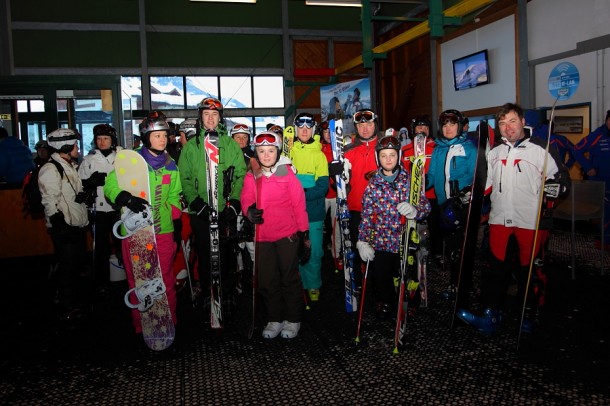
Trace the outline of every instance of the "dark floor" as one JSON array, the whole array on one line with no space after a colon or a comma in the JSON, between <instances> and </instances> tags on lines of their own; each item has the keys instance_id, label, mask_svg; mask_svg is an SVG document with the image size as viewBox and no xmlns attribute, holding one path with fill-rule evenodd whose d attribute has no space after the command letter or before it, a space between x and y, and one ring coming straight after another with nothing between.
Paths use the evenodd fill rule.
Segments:
<instances>
[{"instance_id":1,"label":"dark floor","mask_svg":"<svg viewBox=\"0 0 610 406\"><path fill-rule=\"evenodd\" d=\"M537 334L523 338L517 351L518 321L516 306L509 310L499 335L489 339L466 327L449 328L451 303L442 300L440 294L449 276L438 268L430 266L431 303L408 328L407 346L397 355L392 354L394 322L379 322L367 306L361 334L362 342L355 344L355 319L342 310L342 275L325 269L321 300L307 311L299 337L291 341L281 339L263 340L260 324L251 340L246 337L249 321L249 297L244 295L235 319L221 332L209 330L209 316L202 306L193 308L187 295L181 297L176 341L168 350L159 353L148 350L141 339L132 334L128 312L122 301L124 286L119 282L105 299L95 301L87 317L76 323L57 322L48 281L48 257L0 261L4 327L0 347L0 405L163 405L388 404L593 405L610 405L610 274L600 277L598 254L590 234L577 235L578 270L576 280L571 281L569 268L570 238L567 232L558 231L551 240L547 271L549 275L548 299Z\"/></svg>"}]
</instances>

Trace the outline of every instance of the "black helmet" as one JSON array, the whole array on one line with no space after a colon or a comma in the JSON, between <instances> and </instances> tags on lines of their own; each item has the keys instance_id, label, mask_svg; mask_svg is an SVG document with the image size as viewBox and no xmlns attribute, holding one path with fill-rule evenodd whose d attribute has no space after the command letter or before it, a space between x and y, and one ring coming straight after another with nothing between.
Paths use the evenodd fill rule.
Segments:
<instances>
[{"instance_id":1,"label":"black helmet","mask_svg":"<svg viewBox=\"0 0 610 406\"><path fill-rule=\"evenodd\" d=\"M427 126L429 130L431 127L431 123L427 116L417 116L411 120L411 134L413 135L416 133L415 128L418 126Z\"/></svg>"},{"instance_id":2,"label":"black helmet","mask_svg":"<svg viewBox=\"0 0 610 406\"><path fill-rule=\"evenodd\" d=\"M381 150L388 149L392 149L397 151L398 157L397 166L395 169L399 167L401 163L401 142L399 138L395 135L395 131L392 129L387 129L385 135L381 138L380 138L375 146L376 153L376 157L377 165L381 166L379 158L379 154Z\"/></svg>"},{"instance_id":3,"label":"black helmet","mask_svg":"<svg viewBox=\"0 0 610 406\"><path fill-rule=\"evenodd\" d=\"M218 111L221 119L222 119L223 115L223 111L224 109L223 105L219 99L211 97L205 97L198 105L198 117L201 118L202 111L207 110L213 110Z\"/></svg>"},{"instance_id":4,"label":"black helmet","mask_svg":"<svg viewBox=\"0 0 610 406\"><path fill-rule=\"evenodd\" d=\"M442 112L439 116L438 120L439 130L439 137L443 137L442 132L442 128L445 123L449 122L458 123L458 136L460 136L462 132L463 127L465 123L465 119L463 114L457 110L451 109L450 110L446 110Z\"/></svg>"},{"instance_id":5,"label":"black helmet","mask_svg":"<svg viewBox=\"0 0 610 406\"><path fill-rule=\"evenodd\" d=\"M98 136L111 136L111 148L115 148L117 145L117 138L116 129L108 124L99 124L93 127L94 143ZM97 143L96 146L97 149Z\"/></svg>"}]
</instances>

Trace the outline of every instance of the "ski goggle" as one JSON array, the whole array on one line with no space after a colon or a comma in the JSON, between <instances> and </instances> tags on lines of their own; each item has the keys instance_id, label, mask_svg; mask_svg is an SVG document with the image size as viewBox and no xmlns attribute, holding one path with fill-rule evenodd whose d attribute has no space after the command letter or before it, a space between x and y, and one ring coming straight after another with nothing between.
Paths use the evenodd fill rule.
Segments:
<instances>
[{"instance_id":1,"label":"ski goggle","mask_svg":"<svg viewBox=\"0 0 610 406\"><path fill-rule=\"evenodd\" d=\"M294 123L296 127L301 128L305 126L308 128L312 128L315 124L315 120L311 117L303 116L296 119L295 119Z\"/></svg>"},{"instance_id":2,"label":"ski goggle","mask_svg":"<svg viewBox=\"0 0 610 406\"><path fill-rule=\"evenodd\" d=\"M279 148L281 147L280 142L281 142L277 134L270 132L264 132L255 136L253 142L253 146L275 146Z\"/></svg>"},{"instance_id":3,"label":"ski goggle","mask_svg":"<svg viewBox=\"0 0 610 406\"><path fill-rule=\"evenodd\" d=\"M249 128L247 125L243 124L238 124L234 125L231 131L231 135L234 135L238 133L244 133L248 134L250 133Z\"/></svg>"},{"instance_id":4,"label":"ski goggle","mask_svg":"<svg viewBox=\"0 0 610 406\"><path fill-rule=\"evenodd\" d=\"M359 111L354 114L353 119L354 123L366 123L374 121L376 119L376 115L373 111L369 110L362 110L364 111Z\"/></svg>"},{"instance_id":5,"label":"ski goggle","mask_svg":"<svg viewBox=\"0 0 610 406\"><path fill-rule=\"evenodd\" d=\"M457 115L453 113L443 113L439 118L439 122L441 126L448 124L458 124L460 121L460 117Z\"/></svg>"},{"instance_id":6,"label":"ski goggle","mask_svg":"<svg viewBox=\"0 0 610 406\"><path fill-rule=\"evenodd\" d=\"M198 109L207 110L223 110L223 106L221 102L217 99L215 98L209 97L204 99L199 103L198 108Z\"/></svg>"},{"instance_id":7,"label":"ski goggle","mask_svg":"<svg viewBox=\"0 0 610 406\"><path fill-rule=\"evenodd\" d=\"M384 148L389 149L399 149L401 145L400 141L394 136L386 136L382 138L377 142Z\"/></svg>"}]
</instances>

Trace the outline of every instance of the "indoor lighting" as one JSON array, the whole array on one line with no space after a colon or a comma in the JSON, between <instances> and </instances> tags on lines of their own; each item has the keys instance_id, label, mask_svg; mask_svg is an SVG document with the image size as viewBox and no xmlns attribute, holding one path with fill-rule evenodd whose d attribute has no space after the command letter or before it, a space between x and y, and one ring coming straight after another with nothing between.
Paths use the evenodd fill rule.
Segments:
<instances>
[{"instance_id":1,"label":"indoor lighting","mask_svg":"<svg viewBox=\"0 0 610 406\"><path fill-rule=\"evenodd\" d=\"M321 6L333 6L354 7L361 7L361 0L306 0L306 5Z\"/></svg>"},{"instance_id":2,"label":"indoor lighting","mask_svg":"<svg viewBox=\"0 0 610 406\"><path fill-rule=\"evenodd\" d=\"M214 2L233 3L256 3L256 0L191 0L189 1L198 2Z\"/></svg>"}]
</instances>

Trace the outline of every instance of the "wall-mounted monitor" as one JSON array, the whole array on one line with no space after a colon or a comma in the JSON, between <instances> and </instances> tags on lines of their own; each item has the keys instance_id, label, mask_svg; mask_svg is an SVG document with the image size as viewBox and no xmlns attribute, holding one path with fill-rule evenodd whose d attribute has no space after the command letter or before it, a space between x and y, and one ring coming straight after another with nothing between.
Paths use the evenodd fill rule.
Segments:
<instances>
[{"instance_id":1,"label":"wall-mounted monitor","mask_svg":"<svg viewBox=\"0 0 610 406\"><path fill-rule=\"evenodd\" d=\"M456 91L472 88L490 83L490 73L488 55L487 49L481 51L453 60L454 87Z\"/></svg>"}]
</instances>

